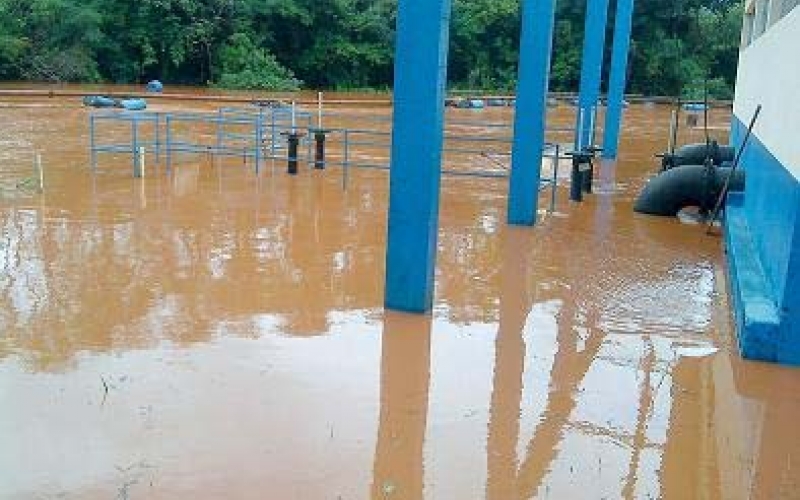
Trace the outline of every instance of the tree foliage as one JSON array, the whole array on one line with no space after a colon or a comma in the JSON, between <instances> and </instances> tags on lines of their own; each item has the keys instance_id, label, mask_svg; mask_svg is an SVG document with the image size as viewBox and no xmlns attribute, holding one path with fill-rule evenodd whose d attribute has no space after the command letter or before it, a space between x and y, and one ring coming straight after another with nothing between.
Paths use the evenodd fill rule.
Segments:
<instances>
[{"instance_id":1,"label":"tree foliage","mask_svg":"<svg viewBox=\"0 0 800 500\"><path fill-rule=\"evenodd\" d=\"M293 89L302 81L312 88L386 88L392 84L396 0L0 0L0 80L143 82L154 77L168 83L209 84L240 88ZM735 75L742 2L731 0L637 0L629 75L629 90L636 93L695 96L708 85L714 95L729 97ZM516 76L520 22L520 0L453 0L449 76L451 86L473 89L514 90ZM559 91L575 90L579 79L586 0L558 0L550 88ZM610 53L613 23L609 22L607 61ZM608 18L613 21L613 0Z\"/></svg>"}]
</instances>

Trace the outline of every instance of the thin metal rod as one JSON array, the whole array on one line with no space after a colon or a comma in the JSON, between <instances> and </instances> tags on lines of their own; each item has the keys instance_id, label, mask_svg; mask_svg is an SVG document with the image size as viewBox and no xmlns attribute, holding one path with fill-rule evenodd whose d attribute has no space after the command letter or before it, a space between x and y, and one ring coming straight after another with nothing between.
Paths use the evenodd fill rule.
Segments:
<instances>
[{"instance_id":1,"label":"thin metal rod","mask_svg":"<svg viewBox=\"0 0 800 500\"><path fill-rule=\"evenodd\" d=\"M132 136L131 143L131 150L134 175L137 167L138 143L138 126L135 114L131 119L131 132Z\"/></svg>"},{"instance_id":2,"label":"thin metal rod","mask_svg":"<svg viewBox=\"0 0 800 500\"><path fill-rule=\"evenodd\" d=\"M553 173L552 180L551 191L550 214L554 213L555 209L557 192L557 185L558 173L560 158L560 145L556 143L555 148L555 155L553 158Z\"/></svg>"},{"instance_id":3,"label":"thin metal rod","mask_svg":"<svg viewBox=\"0 0 800 500\"><path fill-rule=\"evenodd\" d=\"M675 149L677 140L678 118L678 111L674 109L671 111L670 128L668 143L668 150L670 154L674 154Z\"/></svg>"},{"instance_id":4,"label":"thin metal rod","mask_svg":"<svg viewBox=\"0 0 800 500\"><path fill-rule=\"evenodd\" d=\"M347 130L345 129L343 134L344 136L344 149L343 156L344 154L343 163L343 176L342 181L343 189L346 190L347 189L348 179L349 155L349 135Z\"/></svg>"},{"instance_id":5,"label":"thin metal rod","mask_svg":"<svg viewBox=\"0 0 800 500\"><path fill-rule=\"evenodd\" d=\"M138 147L138 159L137 163L138 165L136 173L136 177L144 179L145 175L145 158L146 152L144 147Z\"/></svg>"},{"instance_id":6,"label":"thin metal rod","mask_svg":"<svg viewBox=\"0 0 800 500\"><path fill-rule=\"evenodd\" d=\"M94 171L97 167L97 155L95 139L95 115L90 115L89 123L90 129L90 148L91 166Z\"/></svg>"},{"instance_id":7,"label":"thin metal rod","mask_svg":"<svg viewBox=\"0 0 800 500\"><path fill-rule=\"evenodd\" d=\"M156 165L160 165L161 144L160 137L160 113L156 113L156 117L154 125L155 143L155 161Z\"/></svg>"},{"instance_id":8,"label":"thin metal rod","mask_svg":"<svg viewBox=\"0 0 800 500\"><path fill-rule=\"evenodd\" d=\"M172 148L171 139L171 126L170 128L171 116L166 116L165 123L165 129L166 151L166 170L168 174L171 172Z\"/></svg>"},{"instance_id":9,"label":"thin metal rod","mask_svg":"<svg viewBox=\"0 0 800 500\"><path fill-rule=\"evenodd\" d=\"M713 210L711 218L709 220L706 234L710 234L712 228L715 221L718 216L729 190L731 179L741 160L742 154L748 143L754 127L762 108L761 104L759 103L750 122L745 136L735 158Z\"/></svg>"}]
</instances>

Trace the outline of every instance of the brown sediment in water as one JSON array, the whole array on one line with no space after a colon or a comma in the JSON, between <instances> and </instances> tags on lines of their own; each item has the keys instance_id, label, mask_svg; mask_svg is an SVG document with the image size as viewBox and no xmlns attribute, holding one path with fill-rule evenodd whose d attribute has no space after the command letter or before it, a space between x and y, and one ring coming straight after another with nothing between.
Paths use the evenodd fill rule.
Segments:
<instances>
[{"instance_id":1,"label":"brown sediment in water","mask_svg":"<svg viewBox=\"0 0 800 500\"><path fill-rule=\"evenodd\" d=\"M739 360L729 320L720 240L697 227L631 213L632 199L658 165L651 156L665 147L669 110L635 105L627 110L620 162L601 164L595 193L581 206L571 205L562 186L555 212L534 229L508 228L504 223L506 183L503 179L443 178L435 313L430 318L383 311L382 296L388 177L385 171L350 169L345 191L339 167L287 177L283 163L267 164L258 175L239 159L180 156L170 176L151 161L144 181L131 178L130 157L100 156L97 174L88 169L88 113L76 100L53 99L53 110L15 99L0 111L0 499L215 498L379 499L650 498L800 498L800 429L800 371ZM511 123L508 108L447 111L450 119ZM20 182L32 176L32 154L43 154L47 188L42 196ZM332 126L363 127L353 116L386 115L387 109L348 109ZM490 168L477 154L448 158L448 168ZM361 146L353 157L385 163L386 150ZM564 106L551 110L553 124L570 125L573 110ZM158 102L155 110L186 110L186 104ZM683 141L700 141L702 130L684 131ZM724 110L712 111L715 124L728 120ZM192 104L193 111L211 111L213 104ZM486 134L511 134L487 127Z\"/></svg>"}]
</instances>

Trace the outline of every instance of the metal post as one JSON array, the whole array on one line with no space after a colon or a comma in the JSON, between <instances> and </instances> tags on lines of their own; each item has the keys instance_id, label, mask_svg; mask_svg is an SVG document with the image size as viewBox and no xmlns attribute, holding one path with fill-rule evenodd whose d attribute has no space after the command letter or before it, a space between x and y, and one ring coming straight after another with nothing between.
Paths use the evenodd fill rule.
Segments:
<instances>
[{"instance_id":1,"label":"metal post","mask_svg":"<svg viewBox=\"0 0 800 500\"><path fill-rule=\"evenodd\" d=\"M349 133L347 129L344 129L343 136L344 134L343 171L343 176L342 180L343 186L343 190L346 190L348 181L349 155Z\"/></svg>"},{"instance_id":2,"label":"metal post","mask_svg":"<svg viewBox=\"0 0 800 500\"><path fill-rule=\"evenodd\" d=\"M136 171L138 159L138 127L136 115L135 114L131 116L132 138L132 143L131 148L133 169L134 175Z\"/></svg>"},{"instance_id":3,"label":"metal post","mask_svg":"<svg viewBox=\"0 0 800 500\"><path fill-rule=\"evenodd\" d=\"M222 126L223 122L223 111L221 107L218 111L216 133L216 142L217 152L221 151L222 146L223 142L223 130Z\"/></svg>"},{"instance_id":4,"label":"metal post","mask_svg":"<svg viewBox=\"0 0 800 500\"><path fill-rule=\"evenodd\" d=\"M97 167L97 155L95 137L95 117L93 113L89 118L90 140L90 148L91 166L94 171Z\"/></svg>"},{"instance_id":5,"label":"metal post","mask_svg":"<svg viewBox=\"0 0 800 500\"><path fill-rule=\"evenodd\" d=\"M275 154L276 134L275 111L272 107L270 112L271 118L271 126L270 149L270 155L273 161L275 160Z\"/></svg>"},{"instance_id":6,"label":"metal post","mask_svg":"<svg viewBox=\"0 0 800 500\"><path fill-rule=\"evenodd\" d=\"M136 166L134 170L134 177L139 178L144 178L145 174L145 147L139 147L137 151L137 159Z\"/></svg>"},{"instance_id":7,"label":"metal post","mask_svg":"<svg viewBox=\"0 0 800 500\"><path fill-rule=\"evenodd\" d=\"M326 134L324 130L318 129L320 130L315 131L314 136L316 148L315 151L315 156L314 160L316 169L325 169L325 146Z\"/></svg>"},{"instance_id":8,"label":"metal post","mask_svg":"<svg viewBox=\"0 0 800 500\"><path fill-rule=\"evenodd\" d=\"M550 211L552 214L555 210L557 190L558 174L559 165L560 159L560 144L555 144L555 155L553 161L553 170L551 190L551 196Z\"/></svg>"},{"instance_id":9,"label":"metal post","mask_svg":"<svg viewBox=\"0 0 800 500\"><path fill-rule=\"evenodd\" d=\"M581 171L582 177L582 188L584 193L591 194L593 189L593 183L594 167L593 160L589 159L588 162L582 164L583 166Z\"/></svg>"},{"instance_id":10,"label":"metal post","mask_svg":"<svg viewBox=\"0 0 800 500\"><path fill-rule=\"evenodd\" d=\"M171 156L172 152L171 141L171 128L170 126L171 118L168 114L165 118L165 125L166 157L166 170L168 174L171 172Z\"/></svg>"},{"instance_id":11,"label":"metal post","mask_svg":"<svg viewBox=\"0 0 800 500\"><path fill-rule=\"evenodd\" d=\"M607 159L615 159L618 155L619 139L621 127L622 114L624 107L624 96L627 79L628 53L629 54L634 6L634 0L616 0L615 24L611 63L609 78L607 102L604 131L603 151L602 156Z\"/></svg>"},{"instance_id":12,"label":"metal post","mask_svg":"<svg viewBox=\"0 0 800 500\"><path fill-rule=\"evenodd\" d=\"M312 129L312 124L311 126L312 118L310 114L307 117L307 130L309 131L309 135L306 139L306 163L310 166L314 162L312 154L313 144L311 139Z\"/></svg>"},{"instance_id":13,"label":"metal post","mask_svg":"<svg viewBox=\"0 0 800 500\"><path fill-rule=\"evenodd\" d=\"M255 137L254 154L255 172L258 176L260 169L260 165L262 142L262 120L261 109L258 115L255 120Z\"/></svg>"},{"instance_id":14,"label":"metal post","mask_svg":"<svg viewBox=\"0 0 800 500\"><path fill-rule=\"evenodd\" d=\"M322 130L323 124L322 125L323 120L323 92L318 92L318 111L317 128Z\"/></svg>"},{"instance_id":15,"label":"metal post","mask_svg":"<svg viewBox=\"0 0 800 500\"><path fill-rule=\"evenodd\" d=\"M155 123L154 127L155 139L155 162L158 166L160 163L160 152L161 148L160 139L160 113L155 113Z\"/></svg>"},{"instance_id":16,"label":"metal post","mask_svg":"<svg viewBox=\"0 0 800 500\"><path fill-rule=\"evenodd\" d=\"M427 312L433 305L434 275L437 246L446 75L448 44L448 32L451 8L451 0L399 0L397 17L393 124L391 155L389 211L386 259L385 302L387 308L411 312Z\"/></svg>"},{"instance_id":17,"label":"metal post","mask_svg":"<svg viewBox=\"0 0 800 500\"><path fill-rule=\"evenodd\" d=\"M582 177L580 159L577 152L573 152L570 186L570 201L581 202L583 201L583 194Z\"/></svg>"},{"instance_id":18,"label":"metal post","mask_svg":"<svg viewBox=\"0 0 800 500\"><path fill-rule=\"evenodd\" d=\"M585 28L578 106L585 112L578 117L583 121L583 126L575 126L581 130L580 138L576 133L575 144L576 151L590 144L591 137L591 129L589 125L592 107L597 105L600 89L608 7L609 0L587 0L587 9L585 23Z\"/></svg>"},{"instance_id":19,"label":"metal post","mask_svg":"<svg viewBox=\"0 0 800 500\"><path fill-rule=\"evenodd\" d=\"M675 150L677 140L678 118L678 111L673 109L671 113L670 126L669 136L668 143L668 153L673 154Z\"/></svg>"},{"instance_id":20,"label":"metal post","mask_svg":"<svg viewBox=\"0 0 800 500\"><path fill-rule=\"evenodd\" d=\"M511 172L509 178L509 196L507 214L508 223L516 225L533 225L536 221L541 171L545 142L548 85L555 9L555 0L524 0L522 14L522 26L516 107L514 122L514 139L512 150Z\"/></svg>"},{"instance_id":21,"label":"metal post","mask_svg":"<svg viewBox=\"0 0 800 500\"><path fill-rule=\"evenodd\" d=\"M288 146L287 165L287 173L291 175L296 175L298 172L298 147L301 134L294 132L289 132L287 135Z\"/></svg>"}]
</instances>

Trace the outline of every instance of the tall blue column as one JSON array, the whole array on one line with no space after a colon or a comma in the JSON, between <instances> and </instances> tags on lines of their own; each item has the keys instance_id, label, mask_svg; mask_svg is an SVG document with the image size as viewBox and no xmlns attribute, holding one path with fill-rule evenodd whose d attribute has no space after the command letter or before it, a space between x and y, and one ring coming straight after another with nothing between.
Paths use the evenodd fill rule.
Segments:
<instances>
[{"instance_id":1,"label":"tall blue column","mask_svg":"<svg viewBox=\"0 0 800 500\"><path fill-rule=\"evenodd\" d=\"M400 0L398 6L396 44L393 123L388 231L386 261L385 304L387 308L411 312L426 312L432 307L437 243L440 173L443 136L443 123L450 10L450 0Z\"/></svg>"},{"instance_id":2,"label":"tall blue column","mask_svg":"<svg viewBox=\"0 0 800 500\"><path fill-rule=\"evenodd\" d=\"M624 101L624 96L627 79L627 71L634 6L634 0L617 0L614 35L608 89L608 95L604 130L603 157L609 159L615 159L618 154L619 139Z\"/></svg>"},{"instance_id":3,"label":"tall blue column","mask_svg":"<svg viewBox=\"0 0 800 500\"><path fill-rule=\"evenodd\" d=\"M575 149L590 145L594 120L594 109L597 105L600 91L608 7L609 0L587 0L587 7L585 25L578 106L578 113L576 121Z\"/></svg>"},{"instance_id":4,"label":"tall blue column","mask_svg":"<svg viewBox=\"0 0 800 500\"><path fill-rule=\"evenodd\" d=\"M547 99L555 9L555 0L524 0L522 7L522 21L514 131L507 217L509 225L532 225L536 223L541 165L545 142Z\"/></svg>"}]
</instances>

